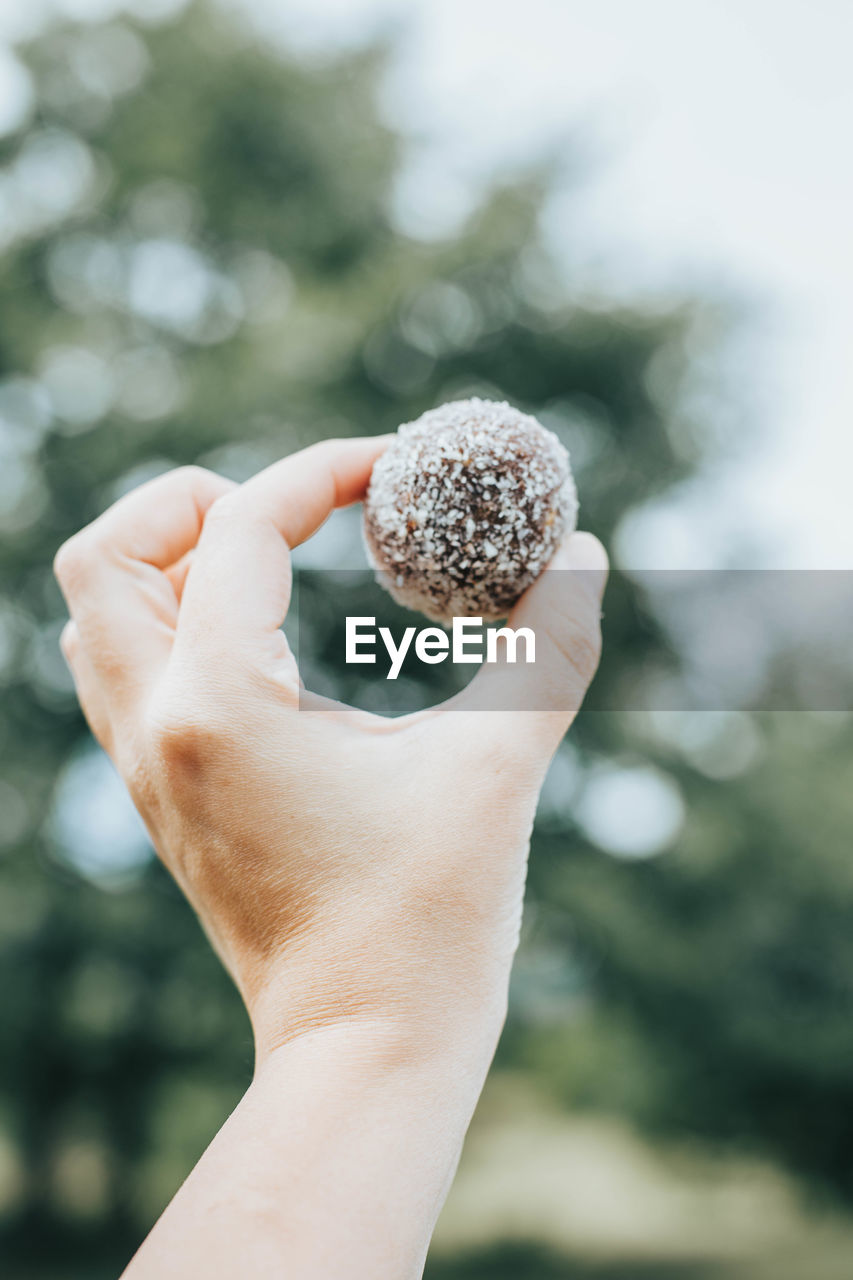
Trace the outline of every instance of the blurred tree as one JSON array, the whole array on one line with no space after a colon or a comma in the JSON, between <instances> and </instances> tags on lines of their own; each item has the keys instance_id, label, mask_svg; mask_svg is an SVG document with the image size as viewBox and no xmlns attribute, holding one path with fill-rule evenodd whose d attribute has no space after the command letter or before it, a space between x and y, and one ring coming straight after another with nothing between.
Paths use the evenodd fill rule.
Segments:
<instances>
[{"instance_id":1,"label":"blurred tree","mask_svg":"<svg viewBox=\"0 0 853 1280\"><path fill-rule=\"evenodd\" d=\"M643 313L581 306L566 293L538 229L550 175L536 172L492 192L455 236L430 244L406 238L388 214L403 150L373 105L382 49L310 66L277 55L216 11L196 4L167 26L121 22L52 26L21 50L37 89L33 116L0 146L0 678L4 687L0 728L0 944L4 976L0 1036L0 1242L9 1275L111 1274L132 1250L249 1080L252 1048L244 1013L181 897L128 831L107 773L93 754L56 646L64 611L49 568L55 547L130 485L166 467L194 459L241 478L278 455L326 434L384 432L442 399L470 392L504 396L540 415L572 449L589 526L607 541L627 512L692 474L714 434L679 393L699 307ZM851 1052L847 764L849 729L813 722L814 742L776 722L736 729L759 744L731 774L730 728L704 745L644 718L592 713L583 717L553 776L532 855L530 917L501 1062L533 1071L574 1105L621 1108L644 1122L771 1145L779 1156L851 1193ZM677 848L659 860L628 863L604 857L573 814L573 779L604 761L651 761L679 787L690 811ZM613 706L624 674L673 657L637 593L622 584L608 602L608 649L598 682Z\"/></svg>"}]
</instances>

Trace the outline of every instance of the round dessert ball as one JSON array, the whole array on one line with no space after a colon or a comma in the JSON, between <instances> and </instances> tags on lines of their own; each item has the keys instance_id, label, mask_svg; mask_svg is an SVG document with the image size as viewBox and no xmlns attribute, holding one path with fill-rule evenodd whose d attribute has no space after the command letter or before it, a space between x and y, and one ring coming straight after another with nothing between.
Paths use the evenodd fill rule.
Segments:
<instances>
[{"instance_id":1,"label":"round dessert ball","mask_svg":"<svg viewBox=\"0 0 853 1280\"><path fill-rule=\"evenodd\" d=\"M504 403L473 398L445 404L404 425L374 466L364 509L364 541L378 580L401 605L419 611L436 622L449 623L453 617L479 616L491 622L505 617L522 593L543 570L567 532L576 528L577 498L567 452L555 435L533 418Z\"/></svg>"}]
</instances>

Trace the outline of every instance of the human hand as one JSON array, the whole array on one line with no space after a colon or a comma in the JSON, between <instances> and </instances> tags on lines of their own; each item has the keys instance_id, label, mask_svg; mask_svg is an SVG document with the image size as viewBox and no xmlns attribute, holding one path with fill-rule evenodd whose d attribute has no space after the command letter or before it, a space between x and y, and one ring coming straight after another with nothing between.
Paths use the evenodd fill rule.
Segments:
<instances>
[{"instance_id":1,"label":"human hand","mask_svg":"<svg viewBox=\"0 0 853 1280\"><path fill-rule=\"evenodd\" d=\"M384 440L328 441L283 460L238 488L199 468L180 469L135 490L60 549L55 567L73 616L62 641L91 727L122 773L164 862L188 897L247 1003L261 1055L307 1028L354 1019L387 1019L426 1043L480 1026L490 1043L499 1030L521 911L528 841L541 778L597 663L605 554L589 535L573 535L563 552L562 566L583 569L565 609L537 614L537 586L527 593L510 625L535 625L539 654L533 681L571 681L577 692L565 711L478 710L490 674L484 670L454 703L393 721L332 705L317 713L300 708L299 675L281 628L292 586L289 550L310 536L333 508L360 498Z\"/></svg>"},{"instance_id":2,"label":"human hand","mask_svg":"<svg viewBox=\"0 0 853 1280\"><path fill-rule=\"evenodd\" d=\"M246 1275L391 1280L417 1276L503 1021L509 973L520 921L528 843L540 782L596 668L606 557L594 538L574 534L554 560L568 589L553 591L542 579L526 593L509 622L536 632L536 663L494 686L510 669L482 669L462 694L438 708L392 721L301 696L298 671L281 629L292 587L289 549L310 536L334 507L360 499L384 440L323 442L272 466L239 487L197 468L175 470L128 495L60 549L55 566L72 616L62 642L91 728L124 777L163 861L183 889L243 995L255 1030L257 1063L252 1086L130 1265L135 1280Z\"/></svg>"}]
</instances>

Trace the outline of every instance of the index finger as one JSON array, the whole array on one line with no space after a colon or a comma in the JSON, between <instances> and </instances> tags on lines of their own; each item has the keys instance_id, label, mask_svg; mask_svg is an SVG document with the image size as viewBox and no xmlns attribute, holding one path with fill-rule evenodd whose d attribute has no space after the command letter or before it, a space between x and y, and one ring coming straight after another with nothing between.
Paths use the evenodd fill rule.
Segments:
<instances>
[{"instance_id":1,"label":"index finger","mask_svg":"<svg viewBox=\"0 0 853 1280\"><path fill-rule=\"evenodd\" d=\"M364 495L374 463L392 437L327 440L280 460L213 504L208 512L184 588L178 628L178 643L204 646L213 631L238 639L262 639L277 631L286 616L291 590L290 550L311 536L334 509L351 504Z\"/></svg>"}]
</instances>

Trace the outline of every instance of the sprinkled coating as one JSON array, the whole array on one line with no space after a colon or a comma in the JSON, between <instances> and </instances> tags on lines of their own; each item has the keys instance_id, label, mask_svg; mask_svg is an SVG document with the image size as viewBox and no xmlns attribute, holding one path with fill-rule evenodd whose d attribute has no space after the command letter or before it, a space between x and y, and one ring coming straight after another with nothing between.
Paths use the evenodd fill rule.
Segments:
<instances>
[{"instance_id":1,"label":"sprinkled coating","mask_svg":"<svg viewBox=\"0 0 853 1280\"><path fill-rule=\"evenodd\" d=\"M555 435L533 418L505 403L474 398L447 403L400 427L396 437L374 465L364 510L364 541L378 580L401 605L420 611L434 621L448 624L453 617L480 616L489 622L505 617L520 595L540 575L567 531L574 530L577 517L577 498L567 452Z\"/></svg>"}]
</instances>

